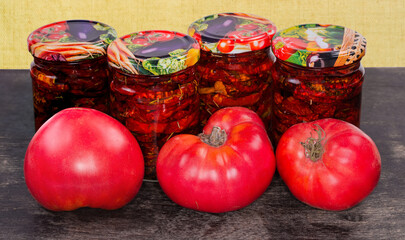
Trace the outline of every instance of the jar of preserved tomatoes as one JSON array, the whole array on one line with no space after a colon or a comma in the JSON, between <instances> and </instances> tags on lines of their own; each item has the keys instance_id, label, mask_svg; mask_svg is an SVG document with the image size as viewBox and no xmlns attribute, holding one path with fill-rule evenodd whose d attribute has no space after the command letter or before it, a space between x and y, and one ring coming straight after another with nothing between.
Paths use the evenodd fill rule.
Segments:
<instances>
[{"instance_id":1,"label":"jar of preserved tomatoes","mask_svg":"<svg viewBox=\"0 0 405 240\"><path fill-rule=\"evenodd\" d=\"M271 40L276 31L275 25L269 20L253 15L241 13L222 13L204 17L191 24L188 30L189 34L199 41L201 48L201 57L197 67L201 80L198 90L201 100L201 124L204 125L211 114L221 108L232 106L242 106L251 109L260 115L266 126L269 125L271 108L272 94L272 82L270 70L272 63L270 56L270 48Z\"/></svg>"},{"instance_id":2,"label":"jar of preserved tomatoes","mask_svg":"<svg viewBox=\"0 0 405 240\"><path fill-rule=\"evenodd\" d=\"M365 55L366 41L362 35L355 31L344 27L333 25L306 24L289 28L278 32L274 37L272 43L272 51L276 59L272 72L274 83L274 97L272 115L271 138L275 144L284 132L294 124L324 118L337 118L359 126L360 122L361 93L364 76L364 69L360 62L361 58Z\"/></svg>"},{"instance_id":3,"label":"jar of preserved tomatoes","mask_svg":"<svg viewBox=\"0 0 405 240\"><path fill-rule=\"evenodd\" d=\"M167 140L175 134L184 133L196 133L199 119L199 97L197 91L198 79L195 73L195 67L200 55L199 43L190 36L181 33L169 31L143 31L130 34L117 39L109 47L107 51L108 59L111 71L110 96L110 113L128 128L137 139L143 152L145 163L145 179L156 180L156 161L159 150Z\"/></svg>"},{"instance_id":4,"label":"jar of preserved tomatoes","mask_svg":"<svg viewBox=\"0 0 405 240\"><path fill-rule=\"evenodd\" d=\"M30 52L34 58L30 72L32 80L34 113L35 115L35 125L36 131L48 119L53 115L64 108L73 107L84 107L93 108L105 112L108 110L108 67L106 51L107 47L116 37L116 31L108 25L99 22L84 20L69 20L54 23L44 26L32 32L28 37L28 47Z\"/></svg>"}]
</instances>

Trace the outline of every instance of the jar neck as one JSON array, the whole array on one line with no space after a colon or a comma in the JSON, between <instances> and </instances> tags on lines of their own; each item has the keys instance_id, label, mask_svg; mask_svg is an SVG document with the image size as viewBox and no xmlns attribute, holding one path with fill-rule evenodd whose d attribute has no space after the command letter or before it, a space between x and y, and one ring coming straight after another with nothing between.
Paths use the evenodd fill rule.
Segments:
<instances>
[{"instance_id":1,"label":"jar neck","mask_svg":"<svg viewBox=\"0 0 405 240\"><path fill-rule=\"evenodd\" d=\"M265 55L268 56L270 52L270 47L267 47L265 48L253 51L246 52L233 54L219 53L214 53L210 51L201 50L201 57L218 58L243 58L248 57L261 56Z\"/></svg>"},{"instance_id":2,"label":"jar neck","mask_svg":"<svg viewBox=\"0 0 405 240\"><path fill-rule=\"evenodd\" d=\"M309 74L313 73L315 74L321 72L326 75L329 73L333 74L338 72L343 73L349 74L359 70L363 72L364 75L364 69L360 61L360 60L347 65L340 66L334 67L305 67L301 66L276 58L275 62L282 68L286 70L286 71L300 73L305 74Z\"/></svg>"},{"instance_id":3,"label":"jar neck","mask_svg":"<svg viewBox=\"0 0 405 240\"><path fill-rule=\"evenodd\" d=\"M194 75L196 70L195 69L195 65L194 65L187 68L177 72L165 75L148 75L136 74L132 74L122 71L122 70L115 67L109 66L110 71L112 72L112 76L114 80L121 81L125 81L123 80L124 78L127 83L129 82L136 83L144 83L151 84L166 83L173 80L174 79L182 79L178 76L183 75L184 75L186 80L187 78L188 80L189 75ZM116 75L120 75L122 77L115 77ZM175 84L179 83L181 82L175 82L177 83Z\"/></svg>"},{"instance_id":4,"label":"jar neck","mask_svg":"<svg viewBox=\"0 0 405 240\"><path fill-rule=\"evenodd\" d=\"M51 68L64 69L68 68L69 69L76 69L74 68L86 69L90 67L92 67L96 65L103 65L107 64L107 58L106 56L102 56L97 58L78 61L69 62L67 61L51 61L42 59L34 56L34 64L42 68Z\"/></svg>"}]
</instances>

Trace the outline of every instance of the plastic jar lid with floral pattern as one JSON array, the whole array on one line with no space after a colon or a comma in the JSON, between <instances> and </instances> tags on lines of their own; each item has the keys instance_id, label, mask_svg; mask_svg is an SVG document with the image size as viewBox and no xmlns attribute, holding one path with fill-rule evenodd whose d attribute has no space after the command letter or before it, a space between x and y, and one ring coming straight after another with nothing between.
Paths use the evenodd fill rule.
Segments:
<instances>
[{"instance_id":1,"label":"plastic jar lid with floral pattern","mask_svg":"<svg viewBox=\"0 0 405 240\"><path fill-rule=\"evenodd\" d=\"M204 17L191 24L188 30L188 34L198 40L201 45L202 50L209 51L215 53L235 54L253 51L263 49L270 46L272 37L276 32L276 27L272 22L264 18L250 14L240 13L221 13Z\"/></svg>"},{"instance_id":2,"label":"plastic jar lid with floral pattern","mask_svg":"<svg viewBox=\"0 0 405 240\"><path fill-rule=\"evenodd\" d=\"M190 36L181 33L170 31L157 30L155 31L142 31L126 35L114 41L108 48L108 58L110 66L117 68L129 74L146 75L162 75L171 74L185 69L195 64L198 60L200 56L200 48L198 42Z\"/></svg>"}]
</instances>

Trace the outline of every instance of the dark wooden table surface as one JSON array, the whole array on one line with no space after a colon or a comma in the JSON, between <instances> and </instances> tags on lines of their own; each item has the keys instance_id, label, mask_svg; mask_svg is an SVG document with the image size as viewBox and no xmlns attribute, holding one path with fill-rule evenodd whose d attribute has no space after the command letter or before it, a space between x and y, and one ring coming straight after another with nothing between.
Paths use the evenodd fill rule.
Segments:
<instances>
[{"instance_id":1,"label":"dark wooden table surface","mask_svg":"<svg viewBox=\"0 0 405 240\"><path fill-rule=\"evenodd\" d=\"M332 212L314 209L301 203L292 196L277 174L266 192L255 202L242 210L220 214L213 214L198 212L180 207L167 198L157 183L144 182L140 191L133 201L123 208L115 211L107 211L95 209L81 209L70 212L50 212L38 205L28 192L23 175L23 164L25 152L29 142L34 134L34 128L31 83L28 70L0 70L0 235L0 239L183 239L405 239L405 76L405 68L367 68L363 91L361 127L375 142L379 149L382 159L382 173L378 186L366 200L350 210L338 212Z\"/></svg>"}]
</instances>

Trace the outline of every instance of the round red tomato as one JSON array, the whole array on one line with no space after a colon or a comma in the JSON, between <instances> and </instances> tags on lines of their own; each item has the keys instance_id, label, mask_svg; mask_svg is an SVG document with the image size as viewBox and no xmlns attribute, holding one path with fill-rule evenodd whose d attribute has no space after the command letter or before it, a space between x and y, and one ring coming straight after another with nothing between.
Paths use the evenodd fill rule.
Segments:
<instances>
[{"instance_id":1,"label":"round red tomato","mask_svg":"<svg viewBox=\"0 0 405 240\"><path fill-rule=\"evenodd\" d=\"M67 27L67 23L66 22L62 22L58 24L54 24L52 25L52 29L53 31L51 32L57 32L66 31Z\"/></svg>"},{"instance_id":2,"label":"round red tomato","mask_svg":"<svg viewBox=\"0 0 405 240\"><path fill-rule=\"evenodd\" d=\"M220 52L224 53L228 53L231 52L234 48L234 40L230 39L221 39L218 43L217 48Z\"/></svg>"},{"instance_id":3,"label":"round red tomato","mask_svg":"<svg viewBox=\"0 0 405 240\"><path fill-rule=\"evenodd\" d=\"M170 31L159 31L158 33L154 32L152 32L146 37L151 41L167 41L173 39L175 37L175 33L174 33Z\"/></svg>"},{"instance_id":4,"label":"round red tomato","mask_svg":"<svg viewBox=\"0 0 405 240\"><path fill-rule=\"evenodd\" d=\"M144 166L143 157L139 146L135 138L121 123L109 116L96 110L84 108L69 108L61 111L48 120L36 133L32 139L26 152L24 167L25 180L28 188L33 197L45 208L55 211L68 211L83 207L110 209L117 209L122 207L135 197L141 186L144 173Z\"/></svg>"},{"instance_id":5,"label":"round red tomato","mask_svg":"<svg viewBox=\"0 0 405 240\"><path fill-rule=\"evenodd\" d=\"M198 136L186 134L177 135L169 140L161 149L158 156L156 172L158 180L163 190L171 200L184 207L200 211L217 213L237 210L250 204L263 194L271 182L275 169L275 159L272 146L260 117L254 112L246 108L238 107L232 107L219 110L212 115L204 128L203 133Z\"/></svg>"},{"instance_id":6,"label":"round red tomato","mask_svg":"<svg viewBox=\"0 0 405 240\"><path fill-rule=\"evenodd\" d=\"M192 37L197 40L198 43L201 44L202 44L202 38L200 34L196 33L194 33Z\"/></svg>"},{"instance_id":7,"label":"round red tomato","mask_svg":"<svg viewBox=\"0 0 405 240\"><path fill-rule=\"evenodd\" d=\"M270 42L265 39L258 39L260 40L256 40L249 42L250 49L253 51L262 49L268 46L269 46Z\"/></svg>"},{"instance_id":8,"label":"round red tomato","mask_svg":"<svg viewBox=\"0 0 405 240\"><path fill-rule=\"evenodd\" d=\"M50 34L46 36L47 39L58 40L65 37L69 37L69 34L67 33L63 33L65 34Z\"/></svg>"},{"instance_id":9,"label":"round red tomato","mask_svg":"<svg viewBox=\"0 0 405 240\"><path fill-rule=\"evenodd\" d=\"M136 38L132 40L132 43L139 45L141 45L146 46L150 44L146 38Z\"/></svg>"},{"instance_id":10,"label":"round red tomato","mask_svg":"<svg viewBox=\"0 0 405 240\"><path fill-rule=\"evenodd\" d=\"M242 29L249 30L250 30L250 31L259 29L259 25L251 23L249 24L241 25L237 26Z\"/></svg>"},{"instance_id":11,"label":"round red tomato","mask_svg":"<svg viewBox=\"0 0 405 240\"><path fill-rule=\"evenodd\" d=\"M63 31L66 31L67 27L67 23L65 22L60 22L62 23L54 24L50 24L53 26L48 25L39 29L39 32L44 35L51 34L58 34Z\"/></svg>"},{"instance_id":12,"label":"round red tomato","mask_svg":"<svg viewBox=\"0 0 405 240\"><path fill-rule=\"evenodd\" d=\"M276 37L273 41L272 45L274 45L272 49L275 55L280 59L284 61L286 60L299 49L305 49L306 47L306 43L302 40L298 38L287 37L281 38L283 37Z\"/></svg>"},{"instance_id":13,"label":"round red tomato","mask_svg":"<svg viewBox=\"0 0 405 240\"><path fill-rule=\"evenodd\" d=\"M337 119L323 119L312 122L297 124L288 129L281 138L276 149L277 169L281 177L295 197L299 200L313 207L328 210L344 210L353 207L369 195L378 183L381 169L381 160L377 147L370 137L358 128L351 124Z\"/></svg>"}]
</instances>

